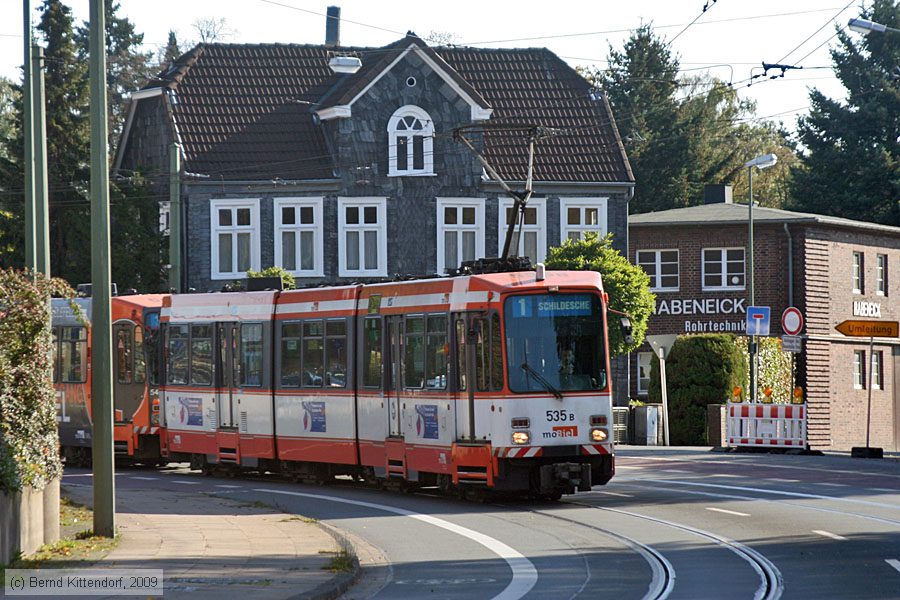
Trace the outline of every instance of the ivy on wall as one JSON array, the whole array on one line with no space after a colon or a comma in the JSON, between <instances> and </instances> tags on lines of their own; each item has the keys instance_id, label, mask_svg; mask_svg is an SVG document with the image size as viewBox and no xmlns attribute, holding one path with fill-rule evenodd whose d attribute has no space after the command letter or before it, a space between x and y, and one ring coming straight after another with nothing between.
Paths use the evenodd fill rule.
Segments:
<instances>
[{"instance_id":1,"label":"ivy on wall","mask_svg":"<svg viewBox=\"0 0 900 600\"><path fill-rule=\"evenodd\" d=\"M52 341L50 323L50 296L74 297L74 292L64 281L13 269L0 269L0 492L14 492L28 486L41 489L50 481L61 476L62 468L59 456L59 444L52 373Z\"/></svg>"}]
</instances>

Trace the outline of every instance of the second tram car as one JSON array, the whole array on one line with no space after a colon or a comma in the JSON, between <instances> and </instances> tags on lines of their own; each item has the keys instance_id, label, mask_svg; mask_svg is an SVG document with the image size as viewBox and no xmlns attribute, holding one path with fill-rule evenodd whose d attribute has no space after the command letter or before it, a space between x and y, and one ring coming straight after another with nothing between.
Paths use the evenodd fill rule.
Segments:
<instances>
[{"instance_id":1,"label":"second tram car","mask_svg":"<svg viewBox=\"0 0 900 600\"><path fill-rule=\"evenodd\" d=\"M160 442L163 438L159 423L159 321L163 295L114 296L111 303L112 331L114 438L116 458L149 464L162 464L165 460ZM54 340L54 384L56 391L60 442L63 455L70 464L90 466L92 441L91 384L91 364L90 332L91 298L74 299L79 309L77 315L68 299L52 299L52 321Z\"/></svg>"},{"instance_id":2,"label":"second tram car","mask_svg":"<svg viewBox=\"0 0 900 600\"><path fill-rule=\"evenodd\" d=\"M162 395L167 448L172 460L190 460L194 468L250 468L288 473L302 479L323 481L342 473L404 487L437 486L445 491L485 489L554 497L608 482L614 472L605 296L599 274L588 272L546 271L526 271L278 292L241 292L166 296L161 314L165 339Z\"/></svg>"}]
</instances>

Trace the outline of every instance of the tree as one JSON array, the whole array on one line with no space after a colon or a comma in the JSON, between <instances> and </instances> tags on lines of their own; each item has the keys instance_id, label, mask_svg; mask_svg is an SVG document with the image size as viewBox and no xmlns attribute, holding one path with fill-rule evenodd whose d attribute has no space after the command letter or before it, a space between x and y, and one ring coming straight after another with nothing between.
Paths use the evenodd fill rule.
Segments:
<instances>
[{"instance_id":1,"label":"tree","mask_svg":"<svg viewBox=\"0 0 900 600\"><path fill-rule=\"evenodd\" d=\"M209 43L225 41L235 36L236 31L229 27L225 18L207 17L203 18L199 18L193 22L193 26L198 34L200 43Z\"/></svg>"},{"instance_id":2,"label":"tree","mask_svg":"<svg viewBox=\"0 0 900 600\"><path fill-rule=\"evenodd\" d=\"M132 288L144 293L165 290L162 257L163 237L159 228L159 201L151 183L136 172L126 179L118 181L110 185L110 205L112 259L111 264L112 278L120 289Z\"/></svg>"},{"instance_id":3,"label":"tree","mask_svg":"<svg viewBox=\"0 0 900 600\"><path fill-rule=\"evenodd\" d=\"M609 309L627 313L631 318L633 339L631 344L627 344L618 326L609 326L610 356L616 356L635 350L643 343L647 328L649 318L655 308L655 297L650 291L650 281L648 275L639 267L631 264L620 252L613 248L611 234L602 238L590 232L583 240L567 240L562 246L551 248L546 263L547 268L559 270L586 270L595 271L601 274L604 290L609 296ZM611 316L609 323L618 323L618 319Z\"/></svg>"},{"instance_id":4,"label":"tree","mask_svg":"<svg viewBox=\"0 0 900 600\"><path fill-rule=\"evenodd\" d=\"M581 72L595 87L603 88L610 99L636 181L635 196L630 205L631 212L636 213L694 205L701 202L703 185L709 183L729 183L742 177L742 164L759 153L758 148L788 156L790 150L783 136L771 124L755 125L748 122L755 109L754 103L739 98L735 89L725 82L706 75L679 78L679 62L665 42L654 34L650 24L635 29L620 52L610 47L609 68L605 70L592 69ZM772 188L783 179L783 170L779 179L770 176L757 189L765 196L775 198L769 205L780 201L783 195L769 193L769 179L773 179Z\"/></svg>"},{"instance_id":5,"label":"tree","mask_svg":"<svg viewBox=\"0 0 900 600\"><path fill-rule=\"evenodd\" d=\"M834 70L848 92L846 101L830 99L817 89L810 91L811 110L808 116L798 121L799 142L806 150L801 156L802 165L794 169L792 192L795 209L847 218L900 226L900 82L892 77L892 72L900 63L900 34L892 32L872 33L860 39L853 34L838 31L839 45L831 51ZM875 0L870 9L863 10L863 17L893 28L900 28L900 5L892 0Z\"/></svg>"},{"instance_id":6,"label":"tree","mask_svg":"<svg viewBox=\"0 0 900 600\"><path fill-rule=\"evenodd\" d=\"M179 45L175 30L169 30L167 42L159 57L159 67L162 69L166 68L181 56L182 52Z\"/></svg>"}]
</instances>

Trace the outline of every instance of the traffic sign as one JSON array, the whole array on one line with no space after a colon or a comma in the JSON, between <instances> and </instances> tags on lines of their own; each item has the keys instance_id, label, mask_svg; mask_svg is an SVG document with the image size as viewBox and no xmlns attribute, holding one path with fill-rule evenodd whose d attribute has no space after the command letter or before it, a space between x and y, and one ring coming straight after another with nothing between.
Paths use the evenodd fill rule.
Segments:
<instances>
[{"instance_id":1,"label":"traffic sign","mask_svg":"<svg viewBox=\"0 0 900 600\"><path fill-rule=\"evenodd\" d=\"M789 336L795 336L799 334L803 327L804 321L802 314L796 307L788 307L783 313L781 319L782 330Z\"/></svg>"},{"instance_id":2,"label":"traffic sign","mask_svg":"<svg viewBox=\"0 0 900 600\"><path fill-rule=\"evenodd\" d=\"M836 326L835 329L846 336L857 337L900 337L900 322L894 321L885 321L845 320Z\"/></svg>"},{"instance_id":3,"label":"traffic sign","mask_svg":"<svg viewBox=\"0 0 900 600\"><path fill-rule=\"evenodd\" d=\"M782 338L782 347L783 351L794 353L798 353L802 352L802 338L799 336L788 335L784 335Z\"/></svg>"},{"instance_id":4,"label":"traffic sign","mask_svg":"<svg viewBox=\"0 0 900 600\"><path fill-rule=\"evenodd\" d=\"M753 336L768 336L770 331L770 318L771 312L769 306L749 306L747 310L746 321L746 334Z\"/></svg>"}]
</instances>

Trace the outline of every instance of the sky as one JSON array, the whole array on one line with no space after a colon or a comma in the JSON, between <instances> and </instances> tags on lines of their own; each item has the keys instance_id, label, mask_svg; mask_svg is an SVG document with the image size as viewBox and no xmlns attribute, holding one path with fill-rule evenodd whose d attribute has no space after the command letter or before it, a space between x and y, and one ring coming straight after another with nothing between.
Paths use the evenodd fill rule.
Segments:
<instances>
[{"instance_id":1,"label":"sky","mask_svg":"<svg viewBox=\"0 0 900 600\"><path fill-rule=\"evenodd\" d=\"M798 116L807 113L809 88L816 87L832 98L844 98L844 89L833 75L828 49L836 43L835 26L845 27L849 19L858 15L863 0L673 0L610 0L527 2L454 0L446 2L349 0L318 1L306 0L119 0L119 16L127 16L144 35L146 49L155 52L165 45L169 30L174 30L183 48L199 37L193 24L201 19L223 18L231 35L224 41L239 43L324 43L326 6L341 6L341 44L349 46L383 46L402 37L409 30L424 38L433 32L448 35L455 44L482 47L547 47L572 65L605 67L610 45L619 50L633 29L650 22L658 35L669 41L685 75L707 73L734 84L741 97L757 101L757 117L782 122L792 130ZM0 75L17 80L21 78L23 14L21 1L0 1ZM755 78L749 87L750 77L762 73L761 62L803 66L803 70L788 70L784 78ZM89 17L89 0L68 0L78 24ZM32 0L35 24L40 0Z\"/></svg>"}]
</instances>

